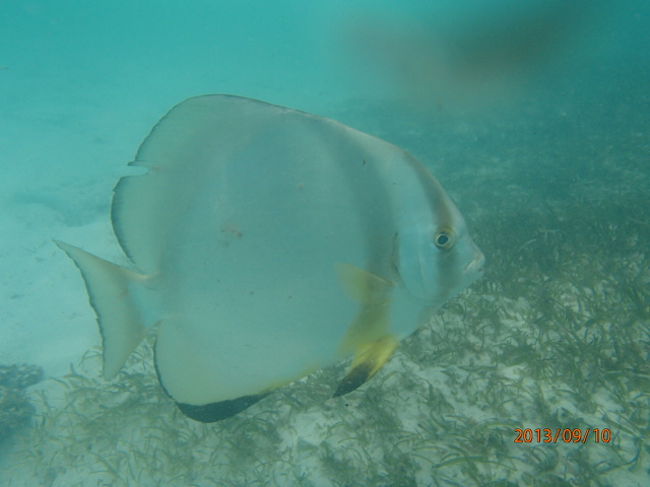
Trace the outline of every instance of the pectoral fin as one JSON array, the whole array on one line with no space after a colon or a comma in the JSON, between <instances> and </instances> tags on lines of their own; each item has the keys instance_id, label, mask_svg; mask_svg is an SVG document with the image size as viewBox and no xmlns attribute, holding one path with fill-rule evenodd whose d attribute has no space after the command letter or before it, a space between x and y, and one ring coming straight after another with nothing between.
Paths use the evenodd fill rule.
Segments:
<instances>
[{"instance_id":1,"label":"pectoral fin","mask_svg":"<svg viewBox=\"0 0 650 487\"><path fill-rule=\"evenodd\" d=\"M388 294L393 287L393 283L377 275L348 263L339 263L336 267L341 282L347 294L355 300L365 304L377 303L385 301Z\"/></svg>"}]
</instances>

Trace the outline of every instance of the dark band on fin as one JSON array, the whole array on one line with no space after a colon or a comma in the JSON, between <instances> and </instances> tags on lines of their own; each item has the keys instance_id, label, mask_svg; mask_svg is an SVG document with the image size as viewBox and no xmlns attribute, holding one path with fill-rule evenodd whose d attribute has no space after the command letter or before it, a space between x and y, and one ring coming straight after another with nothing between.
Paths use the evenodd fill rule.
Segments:
<instances>
[{"instance_id":1,"label":"dark band on fin","mask_svg":"<svg viewBox=\"0 0 650 487\"><path fill-rule=\"evenodd\" d=\"M394 352L398 344L397 338L392 335L386 335L376 340L364 344L358 348L356 355L351 368L339 385L334 393L333 397L337 397L353 391L359 387L375 375L385 364L390 358Z\"/></svg>"},{"instance_id":2,"label":"dark band on fin","mask_svg":"<svg viewBox=\"0 0 650 487\"><path fill-rule=\"evenodd\" d=\"M199 406L181 403L176 403L182 413L194 420L206 423L216 422L230 417L246 409L265 397L267 393L262 394L249 395L230 400L226 400Z\"/></svg>"},{"instance_id":3,"label":"dark band on fin","mask_svg":"<svg viewBox=\"0 0 650 487\"><path fill-rule=\"evenodd\" d=\"M216 422L230 417L246 409L265 397L268 392L258 394L242 396L234 399L205 404L206 405L193 405L176 401L176 404L183 414L194 420L206 423ZM156 348L154 345L154 363L156 372L160 383L164 391L170 398L174 399L165 386L162 380L158 366L156 354Z\"/></svg>"},{"instance_id":4,"label":"dark band on fin","mask_svg":"<svg viewBox=\"0 0 650 487\"><path fill-rule=\"evenodd\" d=\"M374 364L368 362L364 362L353 368L344 378L339 384L332 397L339 397L355 390L366 382L371 376L372 369Z\"/></svg>"}]
</instances>

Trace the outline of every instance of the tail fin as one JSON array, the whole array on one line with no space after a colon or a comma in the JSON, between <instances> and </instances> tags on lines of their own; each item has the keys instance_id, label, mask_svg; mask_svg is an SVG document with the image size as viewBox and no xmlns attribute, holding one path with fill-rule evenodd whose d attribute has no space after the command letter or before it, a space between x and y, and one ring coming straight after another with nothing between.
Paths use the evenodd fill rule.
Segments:
<instances>
[{"instance_id":1,"label":"tail fin","mask_svg":"<svg viewBox=\"0 0 650 487\"><path fill-rule=\"evenodd\" d=\"M114 377L124 364L131 353L143 339L145 329L132 295L129 291L130 284L144 281L148 276L142 275L97 257L77 247L59 241L55 241L58 247L62 249L74 262L79 269L85 282L90 302L96 313L103 342L103 375L107 379Z\"/></svg>"}]
</instances>

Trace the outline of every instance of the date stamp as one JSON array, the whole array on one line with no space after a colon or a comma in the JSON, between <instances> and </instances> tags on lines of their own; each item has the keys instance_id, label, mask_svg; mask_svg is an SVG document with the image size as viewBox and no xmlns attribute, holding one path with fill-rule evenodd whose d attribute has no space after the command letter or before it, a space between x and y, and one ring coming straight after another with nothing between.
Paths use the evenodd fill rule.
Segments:
<instances>
[{"instance_id":1,"label":"date stamp","mask_svg":"<svg viewBox=\"0 0 650 487\"><path fill-rule=\"evenodd\" d=\"M595 443L610 443L612 440L612 431L608 428L558 428L554 429L548 428L514 428L515 436L514 443L556 443L560 442L569 443L580 443L585 444L590 440Z\"/></svg>"}]
</instances>

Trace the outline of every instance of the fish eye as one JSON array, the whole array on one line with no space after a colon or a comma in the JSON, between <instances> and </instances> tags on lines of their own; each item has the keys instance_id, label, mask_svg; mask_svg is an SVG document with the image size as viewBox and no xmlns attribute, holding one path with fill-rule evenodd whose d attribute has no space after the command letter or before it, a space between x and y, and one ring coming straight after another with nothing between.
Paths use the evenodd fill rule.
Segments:
<instances>
[{"instance_id":1,"label":"fish eye","mask_svg":"<svg viewBox=\"0 0 650 487\"><path fill-rule=\"evenodd\" d=\"M455 242L454 234L449 230L443 229L436 233L433 240L435 245L439 248L444 250L448 250L452 248Z\"/></svg>"}]
</instances>

